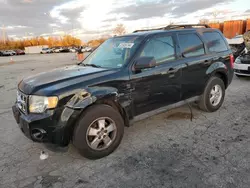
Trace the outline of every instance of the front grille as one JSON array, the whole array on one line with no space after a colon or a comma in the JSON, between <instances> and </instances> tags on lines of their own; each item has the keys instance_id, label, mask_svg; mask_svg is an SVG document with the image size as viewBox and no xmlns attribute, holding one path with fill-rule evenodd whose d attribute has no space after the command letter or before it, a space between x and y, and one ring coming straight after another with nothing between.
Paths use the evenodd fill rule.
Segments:
<instances>
[{"instance_id":1,"label":"front grille","mask_svg":"<svg viewBox=\"0 0 250 188\"><path fill-rule=\"evenodd\" d=\"M246 74L250 74L250 71L244 70L237 70L236 68L235 72L238 73Z\"/></svg>"},{"instance_id":2,"label":"front grille","mask_svg":"<svg viewBox=\"0 0 250 188\"><path fill-rule=\"evenodd\" d=\"M250 55L248 54L246 54L239 57L239 58L242 64L250 64Z\"/></svg>"},{"instance_id":3,"label":"front grille","mask_svg":"<svg viewBox=\"0 0 250 188\"><path fill-rule=\"evenodd\" d=\"M250 64L250 60L242 60L241 63L244 64Z\"/></svg>"},{"instance_id":4,"label":"front grille","mask_svg":"<svg viewBox=\"0 0 250 188\"><path fill-rule=\"evenodd\" d=\"M18 107L22 112L26 114L27 112L28 97L28 95L26 95L19 91L17 91L17 105Z\"/></svg>"}]
</instances>

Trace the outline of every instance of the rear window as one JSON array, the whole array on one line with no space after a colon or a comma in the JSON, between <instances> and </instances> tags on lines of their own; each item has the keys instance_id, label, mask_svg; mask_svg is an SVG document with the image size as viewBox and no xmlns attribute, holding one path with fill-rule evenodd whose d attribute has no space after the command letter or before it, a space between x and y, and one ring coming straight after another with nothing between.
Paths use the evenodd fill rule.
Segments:
<instances>
[{"instance_id":1,"label":"rear window","mask_svg":"<svg viewBox=\"0 0 250 188\"><path fill-rule=\"evenodd\" d=\"M181 47L182 53L185 57L190 57L204 55L205 53L204 45L200 38L194 33L188 33L184 34L179 34L179 42Z\"/></svg>"},{"instance_id":2,"label":"rear window","mask_svg":"<svg viewBox=\"0 0 250 188\"><path fill-rule=\"evenodd\" d=\"M212 52L220 52L227 51L228 49L226 44L221 35L217 32L204 32L203 35L206 41L207 46L209 51Z\"/></svg>"}]
</instances>

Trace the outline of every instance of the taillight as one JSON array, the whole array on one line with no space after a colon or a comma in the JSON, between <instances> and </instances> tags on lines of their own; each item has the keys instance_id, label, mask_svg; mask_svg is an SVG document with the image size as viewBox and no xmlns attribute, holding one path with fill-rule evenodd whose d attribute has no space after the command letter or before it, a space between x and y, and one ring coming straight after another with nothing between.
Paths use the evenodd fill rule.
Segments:
<instances>
[{"instance_id":1,"label":"taillight","mask_svg":"<svg viewBox=\"0 0 250 188\"><path fill-rule=\"evenodd\" d=\"M233 70L234 67L234 57L232 53L230 56L230 65Z\"/></svg>"}]
</instances>

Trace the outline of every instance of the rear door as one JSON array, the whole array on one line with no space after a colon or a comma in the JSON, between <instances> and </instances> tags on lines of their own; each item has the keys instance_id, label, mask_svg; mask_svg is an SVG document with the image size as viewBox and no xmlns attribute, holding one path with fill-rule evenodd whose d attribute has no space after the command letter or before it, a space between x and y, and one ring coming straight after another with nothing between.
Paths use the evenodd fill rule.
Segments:
<instances>
[{"instance_id":1,"label":"rear door","mask_svg":"<svg viewBox=\"0 0 250 188\"><path fill-rule=\"evenodd\" d=\"M182 75L182 85L181 83L182 89L182 100L184 100L202 94L206 81L206 71L211 64L212 64L211 55L206 54L205 46L202 40L200 35L196 32L195 31L192 31L188 32L184 32L178 33L178 39L181 51L182 61L187 66L183 68Z\"/></svg>"},{"instance_id":2,"label":"rear door","mask_svg":"<svg viewBox=\"0 0 250 188\"><path fill-rule=\"evenodd\" d=\"M168 105L179 101L181 94L181 66L178 62L176 54L176 35L166 34L155 36L147 40L143 48L138 52L137 57L147 56L156 58L157 65L156 67L149 69L142 70L141 72L135 72L131 71L131 84L133 88L132 97L135 109L135 115L137 115Z\"/></svg>"}]
</instances>

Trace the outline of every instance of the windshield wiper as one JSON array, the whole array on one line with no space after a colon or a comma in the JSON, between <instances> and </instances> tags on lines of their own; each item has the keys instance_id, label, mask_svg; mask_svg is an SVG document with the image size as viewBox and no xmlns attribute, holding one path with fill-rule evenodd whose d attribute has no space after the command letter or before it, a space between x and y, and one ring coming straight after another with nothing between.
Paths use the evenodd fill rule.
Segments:
<instances>
[{"instance_id":1,"label":"windshield wiper","mask_svg":"<svg viewBox=\"0 0 250 188\"><path fill-rule=\"evenodd\" d=\"M80 64L84 66L89 66L97 68L101 68L101 66L93 64L86 64L82 63L84 64Z\"/></svg>"}]
</instances>

